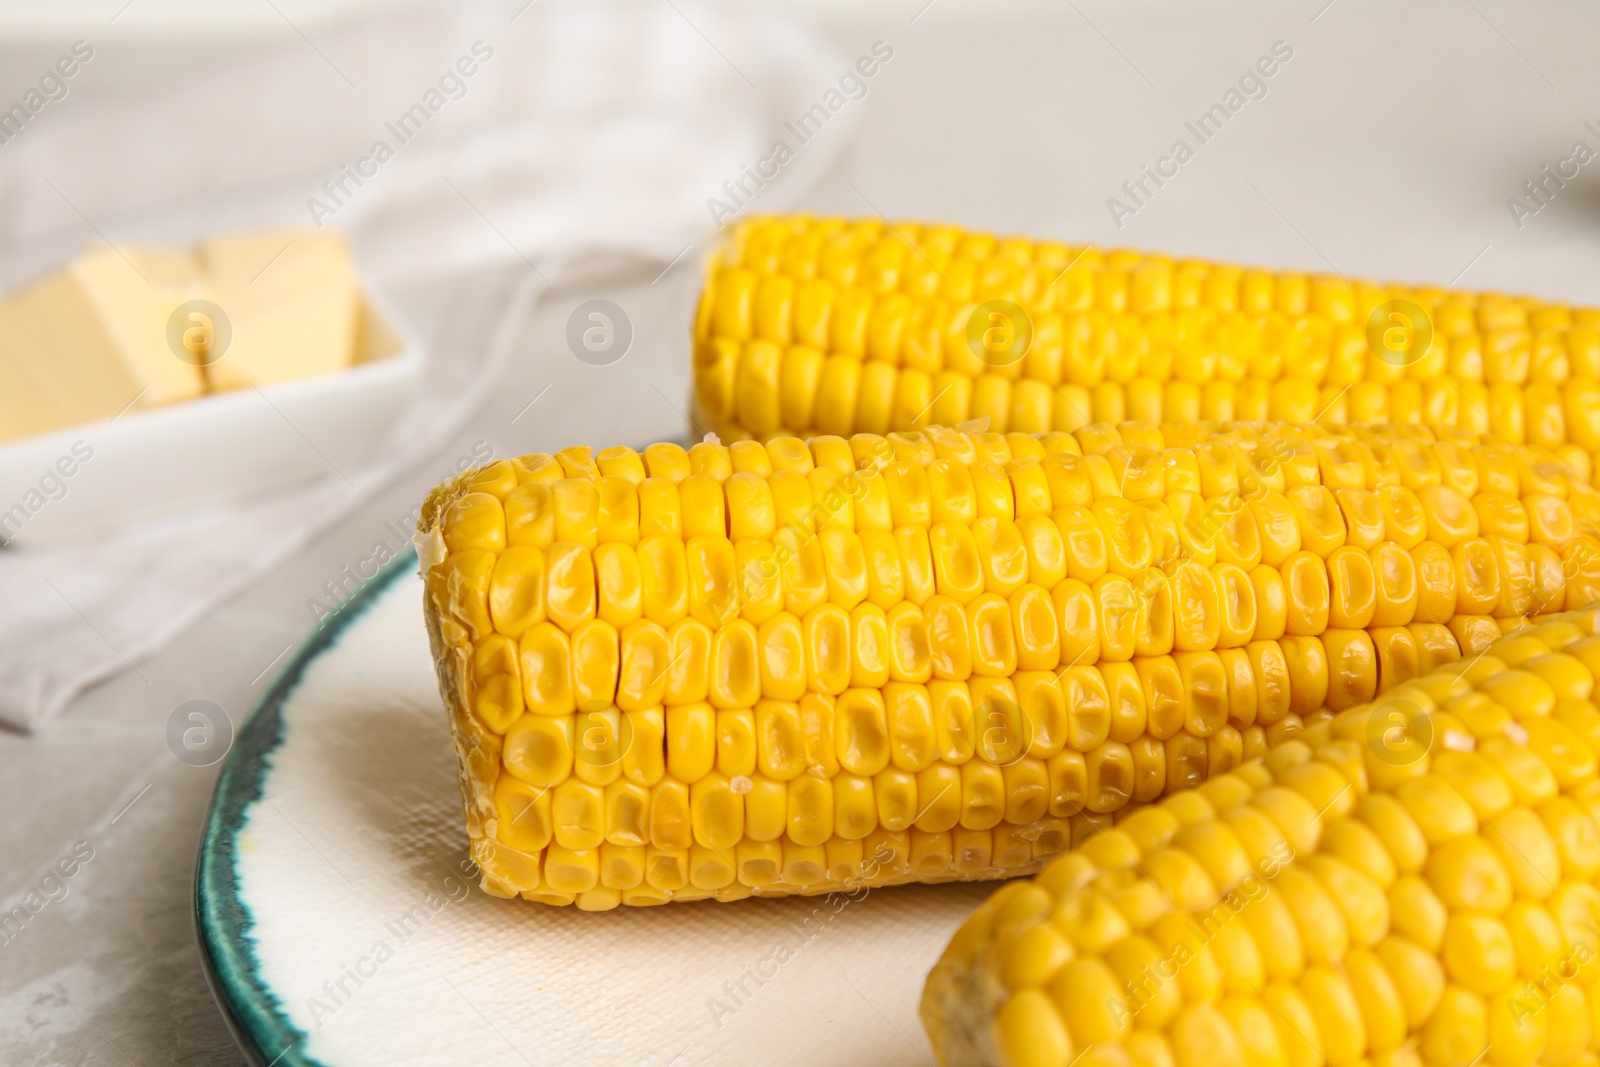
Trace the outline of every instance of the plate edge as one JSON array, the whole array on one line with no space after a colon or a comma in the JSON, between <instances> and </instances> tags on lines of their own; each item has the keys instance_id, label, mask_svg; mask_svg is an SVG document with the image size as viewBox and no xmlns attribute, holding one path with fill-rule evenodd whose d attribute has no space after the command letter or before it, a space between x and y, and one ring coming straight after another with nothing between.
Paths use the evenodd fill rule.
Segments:
<instances>
[{"instance_id":1,"label":"plate edge","mask_svg":"<svg viewBox=\"0 0 1600 1067\"><path fill-rule=\"evenodd\" d=\"M326 624L304 639L250 711L219 777L209 804L196 859L192 911L197 944L208 984L238 1046L255 1067L331 1067L301 1051L308 1036L289 1021L275 992L261 979L254 950L248 939L254 920L239 898L235 861L238 836L250 807L263 795L262 782L271 768L271 756L283 740L282 706L297 688L306 670L402 576L419 565L414 549L407 549L326 619Z\"/></svg>"}]
</instances>

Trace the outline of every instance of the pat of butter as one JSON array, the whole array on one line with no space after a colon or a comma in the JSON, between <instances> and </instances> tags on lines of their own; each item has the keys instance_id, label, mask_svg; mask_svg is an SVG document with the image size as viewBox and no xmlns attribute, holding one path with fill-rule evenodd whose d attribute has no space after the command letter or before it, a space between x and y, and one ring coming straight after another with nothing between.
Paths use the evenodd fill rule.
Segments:
<instances>
[{"instance_id":1,"label":"pat of butter","mask_svg":"<svg viewBox=\"0 0 1600 1067\"><path fill-rule=\"evenodd\" d=\"M210 298L227 314L233 334L228 348L206 371L210 388L219 390L270 384L331 373L349 366L355 351L359 304L348 248L339 234L284 230L215 238L199 245L198 257Z\"/></svg>"},{"instance_id":2,"label":"pat of butter","mask_svg":"<svg viewBox=\"0 0 1600 1067\"><path fill-rule=\"evenodd\" d=\"M176 357L167 343L167 320L179 304L202 294L194 257L184 254L103 247L89 251L67 268L0 301L0 373L8 383L0 393L0 441L114 416L126 408L139 408L198 396L204 387L199 369Z\"/></svg>"},{"instance_id":3,"label":"pat of butter","mask_svg":"<svg viewBox=\"0 0 1600 1067\"><path fill-rule=\"evenodd\" d=\"M150 385L140 398L139 407L192 398L203 389L203 379L197 368L174 353L169 335L169 321L182 303L206 296L197 261L190 253L164 250L107 247L90 250L71 265L69 272L88 296L121 359Z\"/></svg>"},{"instance_id":4,"label":"pat of butter","mask_svg":"<svg viewBox=\"0 0 1600 1067\"><path fill-rule=\"evenodd\" d=\"M271 384L339 371L354 362L360 305L348 249L341 235L311 231L281 231L213 238L193 252L102 246L88 250L65 269L0 300L0 428L0 441L112 417L120 412L194 398L204 392ZM228 346L205 368L195 366L194 353L178 351L187 321L172 324L182 304L197 299L214 303L227 318Z\"/></svg>"}]
</instances>

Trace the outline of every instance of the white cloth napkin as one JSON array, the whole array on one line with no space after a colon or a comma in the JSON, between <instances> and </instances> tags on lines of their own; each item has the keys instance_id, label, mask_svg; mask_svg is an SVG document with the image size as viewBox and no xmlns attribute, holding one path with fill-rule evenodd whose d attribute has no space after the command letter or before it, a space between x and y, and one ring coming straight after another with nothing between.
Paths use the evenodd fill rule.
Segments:
<instances>
[{"instance_id":1,"label":"white cloth napkin","mask_svg":"<svg viewBox=\"0 0 1600 1067\"><path fill-rule=\"evenodd\" d=\"M713 229L706 201L768 153L786 118L805 112L836 79L846 63L786 17L753 9L613 1L433 5L199 62L199 70L95 106L57 101L0 154L0 286L17 286L61 264L92 239L182 246L215 231L322 223L348 232L362 270L404 308L407 295L455 285L482 306L423 336L426 383L368 466L266 498L138 526L98 543L46 551L15 547L0 554L0 722L26 731L88 685L128 668L439 449L495 388L528 312L548 285L582 263L670 263ZM774 211L795 200L846 144L859 107L845 108L749 206ZM377 172L335 197L327 189L348 167ZM427 119L402 142L393 123L420 103ZM382 164L370 158L379 139L393 152ZM92 59L77 76L94 76Z\"/></svg>"}]
</instances>

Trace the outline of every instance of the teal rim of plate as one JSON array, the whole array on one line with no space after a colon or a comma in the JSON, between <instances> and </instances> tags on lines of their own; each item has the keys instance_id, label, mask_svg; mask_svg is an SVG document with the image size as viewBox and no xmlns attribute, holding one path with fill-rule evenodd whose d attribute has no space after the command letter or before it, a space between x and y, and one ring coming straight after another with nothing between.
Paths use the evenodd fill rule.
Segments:
<instances>
[{"instance_id":1,"label":"teal rim of plate","mask_svg":"<svg viewBox=\"0 0 1600 1067\"><path fill-rule=\"evenodd\" d=\"M324 619L318 630L304 640L251 710L224 765L212 797L197 856L194 893L196 939L212 993L243 1053L257 1067L331 1067L307 1055L304 1049L308 1036L289 1021L278 994L262 979L252 937L254 918L240 897L236 864L238 840L251 806L264 795L263 782L272 765L271 756L284 739L282 710L308 670L403 574L416 572L416 552L408 548Z\"/></svg>"}]
</instances>

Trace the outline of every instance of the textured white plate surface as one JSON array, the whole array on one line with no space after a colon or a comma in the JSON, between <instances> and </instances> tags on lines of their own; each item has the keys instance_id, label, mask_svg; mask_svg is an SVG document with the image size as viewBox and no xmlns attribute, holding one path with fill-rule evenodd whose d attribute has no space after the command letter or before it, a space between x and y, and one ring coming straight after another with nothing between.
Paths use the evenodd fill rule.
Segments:
<instances>
[{"instance_id":1,"label":"textured white plate surface","mask_svg":"<svg viewBox=\"0 0 1600 1067\"><path fill-rule=\"evenodd\" d=\"M461 1064L818 1064L924 1065L932 1059L915 1012L924 976L958 923L994 886L898 887L845 897L693 903L594 914L489 898L465 877L466 841L446 724L431 670L414 561L396 562L400 569L364 610L327 622L336 632L298 657L299 682L257 714L281 716L276 747L267 749L247 726L233 756L250 780L224 776L203 860L232 862L241 921L233 936L254 953L243 974L219 975L218 992L250 1052L262 1063L317 1063L332 1067ZM291 1033L274 1036L238 1021L262 1010L265 989ZM260 799L229 815L226 794L253 781ZM207 909L201 883L203 935L217 938L216 908Z\"/></svg>"}]
</instances>

